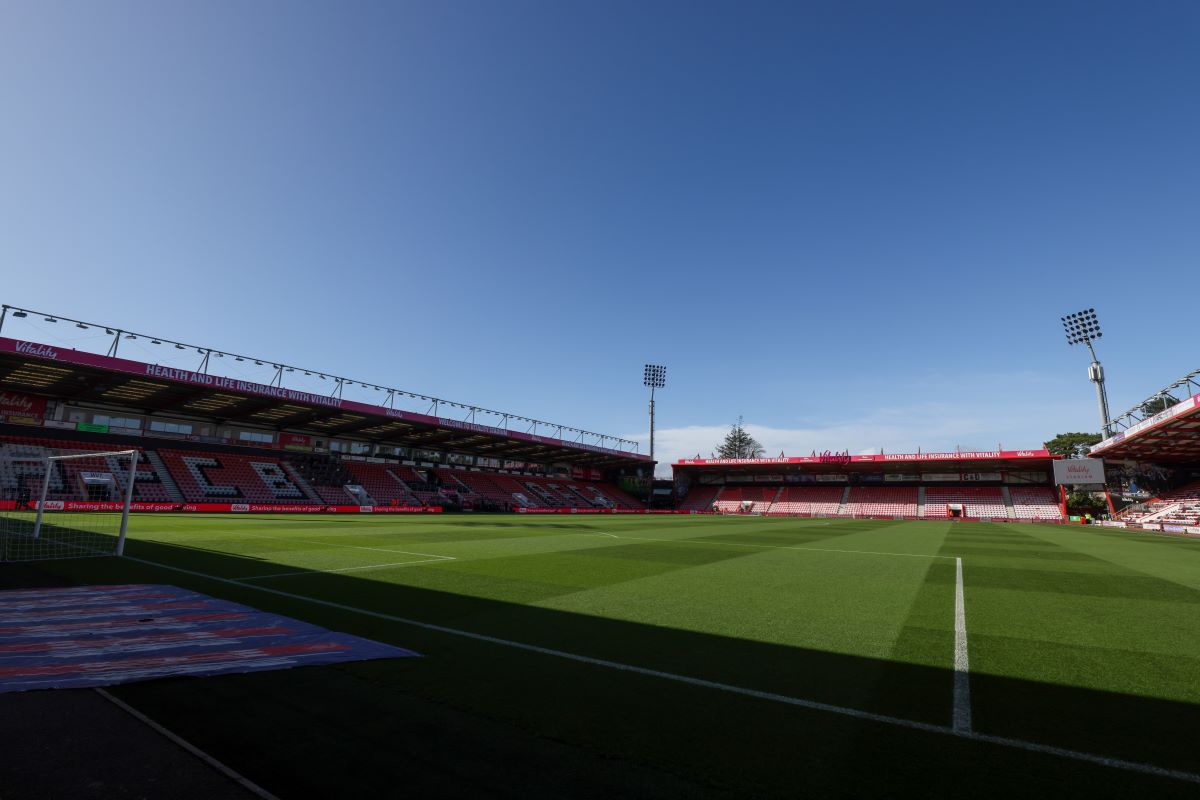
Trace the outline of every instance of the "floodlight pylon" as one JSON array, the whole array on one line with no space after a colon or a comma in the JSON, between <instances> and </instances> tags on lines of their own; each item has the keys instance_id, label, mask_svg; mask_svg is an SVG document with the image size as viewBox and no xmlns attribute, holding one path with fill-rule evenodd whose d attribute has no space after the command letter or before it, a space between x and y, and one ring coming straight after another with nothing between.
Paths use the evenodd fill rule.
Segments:
<instances>
[{"instance_id":1,"label":"floodlight pylon","mask_svg":"<svg viewBox=\"0 0 1200 800\"><path fill-rule=\"evenodd\" d=\"M644 386L650 388L649 415L650 428L649 449L651 464L650 488L647 501L647 509L651 505L653 497L653 479L655 443L655 390L665 388L666 367L662 365L646 364L644 370Z\"/></svg>"},{"instance_id":2,"label":"floodlight pylon","mask_svg":"<svg viewBox=\"0 0 1200 800\"><path fill-rule=\"evenodd\" d=\"M1088 370L1089 379L1096 387L1098 407L1102 425L1103 436L1107 439L1112 435L1112 429L1106 392L1104 370L1097 357L1092 342L1103 336L1094 307L1090 308L1061 317L1068 344L1072 346L1079 344L1086 344L1092 360Z\"/></svg>"}]
</instances>

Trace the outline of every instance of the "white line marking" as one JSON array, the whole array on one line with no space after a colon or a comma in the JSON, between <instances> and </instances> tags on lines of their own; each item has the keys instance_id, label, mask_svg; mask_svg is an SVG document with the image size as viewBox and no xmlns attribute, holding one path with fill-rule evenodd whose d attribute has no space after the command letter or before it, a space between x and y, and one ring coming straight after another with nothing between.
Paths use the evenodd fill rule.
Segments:
<instances>
[{"instance_id":1,"label":"white line marking","mask_svg":"<svg viewBox=\"0 0 1200 800\"><path fill-rule=\"evenodd\" d=\"M953 727L956 732L971 733L971 715L968 654L962 560L956 557L955 626L954 676Z\"/></svg>"},{"instance_id":2,"label":"white line marking","mask_svg":"<svg viewBox=\"0 0 1200 800\"><path fill-rule=\"evenodd\" d=\"M452 557L443 556L436 558L360 566L332 569L310 569L288 572L267 574L244 577L239 580L257 580L292 576L303 575L315 575L327 573L337 573L372 570L393 567L429 563L436 563L447 560L458 560Z\"/></svg>"},{"instance_id":3,"label":"white line marking","mask_svg":"<svg viewBox=\"0 0 1200 800\"><path fill-rule=\"evenodd\" d=\"M237 783L258 797L264 800L280 800L276 796L259 786L142 713L111 694L102 688L97 687L93 690L102 697L123 710L175 744L201 760L206 764Z\"/></svg>"},{"instance_id":4,"label":"white line marking","mask_svg":"<svg viewBox=\"0 0 1200 800\"><path fill-rule=\"evenodd\" d=\"M504 639L397 616L257 585L126 555L127 560L310 603L419 628L578 662L789 705L933 734L945 735L1074 760L1144 774L1200 784L1200 774L1072 750L1023 740L956 730L950 727L895 717L696 678Z\"/></svg>"}]
</instances>

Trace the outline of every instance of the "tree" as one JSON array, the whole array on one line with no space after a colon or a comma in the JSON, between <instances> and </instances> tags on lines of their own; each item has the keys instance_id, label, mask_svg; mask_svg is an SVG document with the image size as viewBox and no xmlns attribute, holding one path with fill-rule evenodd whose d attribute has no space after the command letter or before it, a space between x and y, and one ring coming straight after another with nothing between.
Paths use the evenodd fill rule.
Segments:
<instances>
[{"instance_id":1,"label":"tree","mask_svg":"<svg viewBox=\"0 0 1200 800\"><path fill-rule=\"evenodd\" d=\"M1052 453L1060 455L1066 458L1084 458L1088 456L1088 448L1100 442L1103 438L1101 434L1095 433L1073 432L1069 433L1061 433L1045 443L1046 449Z\"/></svg>"},{"instance_id":2,"label":"tree","mask_svg":"<svg viewBox=\"0 0 1200 800\"><path fill-rule=\"evenodd\" d=\"M1068 508L1074 510L1101 512L1107 509L1106 502L1102 496L1095 493L1078 491L1070 494L1067 499L1067 504Z\"/></svg>"},{"instance_id":3,"label":"tree","mask_svg":"<svg viewBox=\"0 0 1200 800\"><path fill-rule=\"evenodd\" d=\"M1163 394L1141 403L1141 412L1144 418L1149 418L1181 402L1171 395Z\"/></svg>"},{"instance_id":4,"label":"tree","mask_svg":"<svg viewBox=\"0 0 1200 800\"><path fill-rule=\"evenodd\" d=\"M762 445L748 433L744 430L743 421L740 416L738 421L731 429L717 449L717 458L736 458L741 459L761 457L765 451Z\"/></svg>"}]
</instances>

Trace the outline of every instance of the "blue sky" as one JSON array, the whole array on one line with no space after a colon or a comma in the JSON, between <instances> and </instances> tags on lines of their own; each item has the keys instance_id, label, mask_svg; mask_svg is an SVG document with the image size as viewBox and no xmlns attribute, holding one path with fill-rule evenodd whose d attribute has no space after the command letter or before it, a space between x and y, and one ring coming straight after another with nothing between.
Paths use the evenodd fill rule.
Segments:
<instances>
[{"instance_id":1,"label":"blue sky","mask_svg":"<svg viewBox=\"0 0 1200 800\"><path fill-rule=\"evenodd\" d=\"M705 454L739 414L771 451L1033 447L1058 431L1098 428L1085 351L1065 346L1058 316L1088 306L1099 310L1114 413L1196 366L1194 341L1200 252L1200 7L1193 3L727 2L58 3L41 0L0 5L0 296L4 301L300 364L617 435L644 436L643 362L667 364L669 387L659 395L660 457Z\"/></svg>"}]
</instances>

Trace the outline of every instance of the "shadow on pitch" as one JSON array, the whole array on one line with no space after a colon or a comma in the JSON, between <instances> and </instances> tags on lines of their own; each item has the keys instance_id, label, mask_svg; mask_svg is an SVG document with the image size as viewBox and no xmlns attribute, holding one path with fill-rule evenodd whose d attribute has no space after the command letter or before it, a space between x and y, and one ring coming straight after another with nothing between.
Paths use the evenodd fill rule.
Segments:
<instances>
[{"instance_id":1,"label":"shadow on pitch","mask_svg":"<svg viewBox=\"0 0 1200 800\"><path fill-rule=\"evenodd\" d=\"M342 610L122 559L0 566L0 586L122 582L170 583L417 650L426 657L206 679L170 679L120 687L120 696L282 796L356 796L405 792L425 796L793 796L801 788L815 795L931 794L973 786L972 794L1055 793L1059 796L1191 792L1186 784L892 726L573 661ZM953 674L949 669L838 654L596 617L372 580L362 576L326 573L274 581L269 588L593 658L940 725L950 725ZM1200 729L1200 706L976 674L970 678L976 727L983 732L1200 772L1193 734ZM219 575L245 574L266 561L139 540L131 546L131 556ZM928 630L930 651L953 652L952 634ZM1098 654L1057 650L1053 657L1094 661Z\"/></svg>"}]
</instances>

